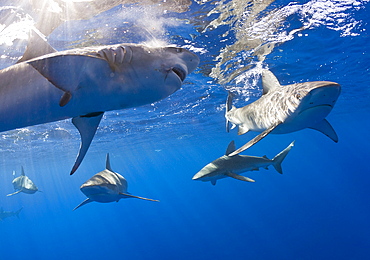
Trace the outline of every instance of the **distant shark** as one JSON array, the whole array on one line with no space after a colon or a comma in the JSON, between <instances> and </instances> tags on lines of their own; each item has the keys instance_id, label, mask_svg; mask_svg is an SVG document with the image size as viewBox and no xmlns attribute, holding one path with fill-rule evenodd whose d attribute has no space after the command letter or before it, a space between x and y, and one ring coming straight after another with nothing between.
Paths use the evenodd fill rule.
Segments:
<instances>
[{"instance_id":1,"label":"distant shark","mask_svg":"<svg viewBox=\"0 0 370 260\"><path fill-rule=\"evenodd\" d=\"M281 174L283 174L281 164L293 146L294 145L294 141L286 148L277 155L272 159L268 159L266 156L260 157L241 155L228 156L235 151L235 146L234 141L231 141L226 151L226 154L203 167L200 171L193 176L192 180L210 181L214 186L217 180L228 177L243 181L251 182L255 182L254 180L238 174L248 171L257 171L260 167L267 169L271 165Z\"/></svg>"},{"instance_id":2,"label":"distant shark","mask_svg":"<svg viewBox=\"0 0 370 260\"><path fill-rule=\"evenodd\" d=\"M152 103L167 97L179 89L187 75L195 69L199 63L199 59L196 55L185 49L176 47L150 47L134 44L122 44L76 49L60 52L56 52L42 37L37 31L31 38L33 48L29 47L18 63L0 71L0 132L9 130L71 118L81 136L81 145L80 150L70 174L76 171L83 159L88 149L103 115L105 111L130 108Z\"/></svg>"},{"instance_id":3,"label":"distant shark","mask_svg":"<svg viewBox=\"0 0 370 260\"><path fill-rule=\"evenodd\" d=\"M4 211L2 207L0 209L0 219L1 221L5 219L6 218L11 217L15 217L13 216L19 217L19 215L20 211L24 208L21 208L18 210L14 212L10 211Z\"/></svg>"},{"instance_id":4,"label":"distant shark","mask_svg":"<svg viewBox=\"0 0 370 260\"><path fill-rule=\"evenodd\" d=\"M285 86L281 86L279 82L270 70L264 70L262 75L263 95L257 100L252 103L241 108L232 107L232 94L229 93L226 106L226 127L229 132L229 122L239 126L238 135L247 133L248 131L263 132L240 148L231 153L230 156L235 155L247 149L259 141L270 133L277 134L282 134L296 131L307 128L314 129L321 132L326 135L334 141L338 143L338 138L336 132L330 124L325 118L329 114L336 102L341 91L341 87L338 83L327 81L317 81L293 84Z\"/></svg>"},{"instance_id":5,"label":"distant shark","mask_svg":"<svg viewBox=\"0 0 370 260\"><path fill-rule=\"evenodd\" d=\"M21 176L17 177L15 177L15 171L13 171L13 174L14 178L12 182L13 185L16 192L9 194L6 196L11 196L17 194L21 192L29 194L33 194L38 191L38 189L36 185L25 175L23 167L21 169Z\"/></svg>"},{"instance_id":6,"label":"distant shark","mask_svg":"<svg viewBox=\"0 0 370 260\"><path fill-rule=\"evenodd\" d=\"M112 170L110 165L109 154L107 154L106 161L106 169L96 174L88 180L83 184L81 185L80 189L88 198L76 207L75 206L74 210L86 204L94 201L104 203L113 202L117 202L121 199L130 198L136 198L146 200L159 202L155 200L132 195L127 192L127 187L128 185L126 179L121 175L117 173Z\"/></svg>"}]
</instances>

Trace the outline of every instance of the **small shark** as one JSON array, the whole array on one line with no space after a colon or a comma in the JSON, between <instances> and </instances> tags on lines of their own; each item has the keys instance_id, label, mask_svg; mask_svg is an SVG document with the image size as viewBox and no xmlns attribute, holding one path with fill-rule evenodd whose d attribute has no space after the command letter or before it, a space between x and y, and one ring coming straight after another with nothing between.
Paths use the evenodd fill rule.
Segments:
<instances>
[{"instance_id":1,"label":"small shark","mask_svg":"<svg viewBox=\"0 0 370 260\"><path fill-rule=\"evenodd\" d=\"M248 171L256 171L262 167L266 169L271 165L282 175L282 169L281 164L284 159L293 146L294 145L294 141L287 147L272 159L268 159L266 156L260 157L242 155L238 155L230 156L231 153L235 151L235 145L234 141L231 141L226 151L226 154L203 167L200 171L193 176L192 180L210 181L214 186L217 180L228 177L231 177L238 180L250 182L255 182L254 180L238 174Z\"/></svg>"},{"instance_id":2,"label":"small shark","mask_svg":"<svg viewBox=\"0 0 370 260\"><path fill-rule=\"evenodd\" d=\"M9 194L6 196L11 196L19 193L22 192L29 194L33 194L38 191L38 189L36 185L25 175L24 170L22 165L21 170L21 176L17 177L15 177L15 171L13 171L13 174L14 178L12 182L13 185L16 192Z\"/></svg>"},{"instance_id":3,"label":"small shark","mask_svg":"<svg viewBox=\"0 0 370 260\"><path fill-rule=\"evenodd\" d=\"M89 147L105 111L124 109L150 104L165 98L179 89L188 74L194 70L199 63L199 59L196 55L185 49L176 47L151 47L135 44L122 44L94 47L89 47L58 52L51 47L39 32L33 31L32 42L18 63L0 71L0 132L40 124L72 118L72 122L78 130L81 136L81 143L80 150L70 174L74 173L80 165Z\"/></svg>"},{"instance_id":4,"label":"small shark","mask_svg":"<svg viewBox=\"0 0 370 260\"><path fill-rule=\"evenodd\" d=\"M247 133L249 131L262 132L240 148L231 153L230 156L235 155L247 149L259 141L270 133L277 134L283 134L298 131L302 129L309 128L319 131L331 138L334 142L338 142L337 134L329 122L325 119L332 109L336 102L341 92L341 87L338 83L327 81L315 81L281 86L274 74L268 70L264 70L262 74L263 95L257 100L252 103L241 108L232 107L232 94L229 93L226 106L226 127L229 132L229 122L239 126L238 135Z\"/></svg>"},{"instance_id":5,"label":"small shark","mask_svg":"<svg viewBox=\"0 0 370 260\"><path fill-rule=\"evenodd\" d=\"M6 218L10 217L14 217L15 216L19 218L19 215L20 211L24 208L21 208L18 210L14 212L10 211L4 211L2 207L0 209L0 219L1 221L5 219Z\"/></svg>"},{"instance_id":6,"label":"small shark","mask_svg":"<svg viewBox=\"0 0 370 260\"><path fill-rule=\"evenodd\" d=\"M72 210L75 210L80 207L86 204L94 201L104 203L112 202L116 201L117 203L120 199L131 198L136 198L146 200L159 202L155 200L132 195L127 192L127 187L128 185L126 179L121 175L117 173L112 170L110 165L109 154L107 154L106 159L106 169L96 174L80 186L81 190L88 198Z\"/></svg>"}]
</instances>

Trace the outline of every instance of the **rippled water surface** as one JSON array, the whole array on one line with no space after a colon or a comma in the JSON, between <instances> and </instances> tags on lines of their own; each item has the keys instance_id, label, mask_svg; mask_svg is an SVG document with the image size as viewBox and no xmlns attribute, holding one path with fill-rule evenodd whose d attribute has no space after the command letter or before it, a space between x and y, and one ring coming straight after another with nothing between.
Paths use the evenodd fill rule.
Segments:
<instances>
[{"instance_id":1,"label":"rippled water surface","mask_svg":"<svg viewBox=\"0 0 370 260\"><path fill-rule=\"evenodd\" d=\"M16 64L27 48L29 30L35 27L43 33L49 44L59 51L82 47L124 43L139 43L151 46L176 45L194 51L201 59L198 69L187 77L181 89L162 101L136 108L106 112L84 161L73 176L68 175L79 147L80 136L69 119L0 133L0 204L4 211L15 211L23 207L18 217L5 218L0 224L0 259L282 259L368 259L370 239L369 178L367 161L370 157L369 110L370 88L369 1L340 0L284 1L238 1L176 0L116 1L78 0L11 1L0 1L0 69ZM337 144L322 134L308 129L286 135L270 135L242 154L272 158L295 139L295 146L283 163L284 174L280 175L273 168L245 173L256 183L248 183L229 178L222 179L214 186L208 182L192 181L192 176L208 163L224 154L231 139L239 147L255 136L253 132L238 136L235 129L227 133L225 129L225 103L228 91L235 93L234 106L241 107L259 98L262 94L261 71L269 68L284 85L307 81L326 80L340 83L343 91L328 118L340 138ZM132 199L109 204L91 203L73 212L72 209L86 198L79 188L82 183L105 167L105 154L110 152L112 168L127 179L131 194L161 200L157 203ZM21 166L42 192L31 195L22 193L7 198L12 191L13 169L19 175Z\"/></svg>"}]
</instances>

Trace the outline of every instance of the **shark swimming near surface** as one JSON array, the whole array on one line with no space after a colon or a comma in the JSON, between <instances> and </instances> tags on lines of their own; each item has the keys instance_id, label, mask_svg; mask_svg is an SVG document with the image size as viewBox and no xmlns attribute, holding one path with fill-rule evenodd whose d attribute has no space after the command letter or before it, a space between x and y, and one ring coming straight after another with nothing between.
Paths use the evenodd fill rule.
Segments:
<instances>
[{"instance_id":1,"label":"shark swimming near surface","mask_svg":"<svg viewBox=\"0 0 370 260\"><path fill-rule=\"evenodd\" d=\"M110 163L109 154L107 154L106 159L106 169L96 174L84 183L81 185L80 189L88 198L72 210L75 210L80 207L86 204L94 201L102 203L117 202L121 199L131 198L135 198L152 201L158 202L158 200L150 199L132 195L126 191L128 186L126 179L118 173L114 172L111 168Z\"/></svg>"},{"instance_id":2,"label":"shark swimming near surface","mask_svg":"<svg viewBox=\"0 0 370 260\"><path fill-rule=\"evenodd\" d=\"M15 171L13 171L13 174L14 178L12 182L13 185L16 192L9 194L6 196L11 196L17 194L21 192L28 194L33 194L39 191L37 187L30 178L25 175L24 170L22 165L21 170L21 176L17 177L15 177Z\"/></svg>"},{"instance_id":3,"label":"shark swimming near surface","mask_svg":"<svg viewBox=\"0 0 370 260\"><path fill-rule=\"evenodd\" d=\"M252 182L256 182L252 179L238 174L243 172L252 171L257 171L260 167L267 169L271 165L281 174L283 174L281 164L293 146L294 145L294 141L287 147L273 158L274 159L269 159L265 156L261 157L250 156L244 155L240 155L228 156L235 151L235 144L233 140L229 144L225 155L219 158L208 164L204 167L197 173L193 176L192 180L209 181L215 186L217 180L228 177L243 181Z\"/></svg>"},{"instance_id":4,"label":"shark swimming near surface","mask_svg":"<svg viewBox=\"0 0 370 260\"><path fill-rule=\"evenodd\" d=\"M229 132L229 122L239 126L238 135L247 133L249 131L262 132L244 145L229 155L233 156L247 149L265 137L270 133L277 134L283 134L298 131L306 128L310 128L321 132L331 138L334 142L338 142L338 137L335 131L328 121L325 119L333 108L341 92L341 87L338 83L327 81L314 81L281 86L278 80L272 72L268 70L264 70L262 74L263 95L257 100L252 103L241 108L232 107L232 99L233 95L229 93L226 106L226 127Z\"/></svg>"},{"instance_id":5,"label":"shark swimming near surface","mask_svg":"<svg viewBox=\"0 0 370 260\"><path fill-rule=\"evenodd\" d=\"M165 98L179 89L188 74L194 70L199 64L199 57L186 49L175 47L151 47L135 44L122 44L94 47L88 47L57 52L49 45L40 33L35 30L31 38L32 42L18 63L0 71L0 132L40 124L72 118L72 122L78 130L81 136L81 144L79 152L70 174L76 171L83 159L90 145L98 126L105 111L124 109L150 104Z\"/></svg>"},{"instance_id":6,"label":"shark swimming near surface","mask_svg":"<svg viewBox=\"0 0 370 260\"><path fill-rule=\"evenodd\" d=\"M5 219L6 218L11 217L15 217L15 216L19 218L19 214L23 208L21 208L18 210L14 212L10 211L4 211L2 207L0 209L0 219L1 221Z\"/></svg>"}]
</instances>

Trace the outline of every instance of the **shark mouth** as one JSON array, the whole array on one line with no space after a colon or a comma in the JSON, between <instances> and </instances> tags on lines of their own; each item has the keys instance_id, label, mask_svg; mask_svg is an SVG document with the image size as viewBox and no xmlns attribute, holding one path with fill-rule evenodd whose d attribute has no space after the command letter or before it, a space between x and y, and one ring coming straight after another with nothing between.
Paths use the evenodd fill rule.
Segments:
<instances>
[{"instance_id":1,"label":"shark mouth","mask_svg":"<svg viewBox=\"0 0 370 260\"><path fill-rule=\"evenodd\" d=\"M180 78L182 82L183 82L186 76L186 72L182 69L177 67L173 67L171 70Z\"/></svg>"}]
</instances>

